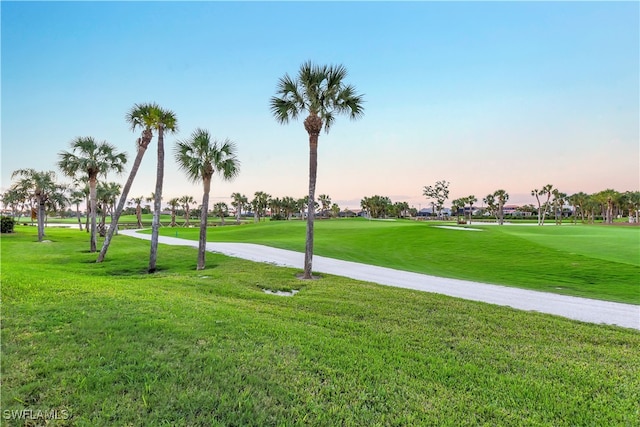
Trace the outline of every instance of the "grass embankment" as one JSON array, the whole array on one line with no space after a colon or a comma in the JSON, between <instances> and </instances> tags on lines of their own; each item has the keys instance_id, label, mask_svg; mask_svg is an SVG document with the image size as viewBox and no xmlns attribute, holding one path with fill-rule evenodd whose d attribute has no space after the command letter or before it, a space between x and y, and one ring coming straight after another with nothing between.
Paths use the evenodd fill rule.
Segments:
<instances>
[{"instance_id":1,"label":"grass embankment","mask_svg":"<svg viewBox=\"0 0 640 427\"><path fill-rule=\"evenodd\" d=\"M95 254L86 253L87 235L74 230L47 229L48 243L35 243L35 228L19 228L17 234L2 237L2 407L4 411L41 410L70 416L55 425L100 426L123 425L171 425L175 426L362 425L635 425L639 419L637 397L640 393L640 332L621 328L586 324L557 317L327 276L317 281L298 281L291 270L208 253L207 270L195 271L196 251L188 248L160 246L159 261L162 270L154 275L144 274L148 258L148 242L117 235L105 264L94 264ZM302 289L294 298L264 294L261 288ZM23 424L23 420L3 420L9 425Z\"/></svg>"},{"instance_id":2,"label":"grass embankment","mask_svg":"<svg viewBox=\"0 0 640 427\"><path fill-rule=\"evenodd\" d=\"M328 220L316 222L314 254L318 255L444 277L463 279L597 299L640 304L640 227L584 226L472 226L483 231L466 231L435 228L436 223L405 221ZM282 221L212 228L208 232L208 241L248 242L304 252L305 223L301 221ZM161 228L161 234L198 240L198 229Z\"/></svg>"}]
</instances>

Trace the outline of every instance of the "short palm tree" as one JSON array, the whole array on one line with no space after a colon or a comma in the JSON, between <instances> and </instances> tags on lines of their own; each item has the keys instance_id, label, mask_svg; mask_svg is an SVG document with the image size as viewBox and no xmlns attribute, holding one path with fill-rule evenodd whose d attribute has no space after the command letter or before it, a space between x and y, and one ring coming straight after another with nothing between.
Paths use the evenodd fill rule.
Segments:
<instances>
[{"instance_id":1,"label":"short palm tree","mask_svg":"<svg viewBox=\"0 0 640 427\"><path fill-rule=\"evenodd\" d=\"M229 211L227 204L224 202L217 202L213 207L213 213L221 219L221 225L225 225L225 217L228 215Z\"/></svg>"},{"instance_id":2,"label":"short palm tree","mask_svg":"<svg viewBox=\"0 0 640 427\"><path fill-rule=\"evenodd\" d=\"M121 190L121 186L120 183L111 182L107 183L100 183L97 188L98 202L99 200L102 215L100 224L98 226L99 234L104 237L106 230L106 216L110 214L112 221L114 212L116 200L119 195Z\"/></svg>"},{"instance_id":3,"label":"short palm tree","mask_svg":"<svg viewBox=\"0 0 640 427\"><path fill-rule=\"evenodd\" d=\"M239 225L242 212L244 206L248 204L248 200L246 196L240 193L236 192L231 195L232 200L231 204L236 210L236 221Z\"/></svg>"},{"instance_id":4,"label":"short palm tree","mask_svg":"<svg viewBox=\"0 0 640 427\"><path fill-rule=\"evenodd\" d=\"M286 124L291 120L296 120L300 114L307 114L304 125L309 137L310 160L309 165L309 180L308 207L304 270L303 279L312 279L312 273L314 206L317 169L317 151L319 135L323 128L327 134L337 114L346 114L353 119L357 119L363 115L363 96L357 94L354 87L343 82L347 74L346 68L341 65L333 66L322 66L314 65L310 61L303 64L299 70L297 79L293 79L287 74L279 80L277 88L277 96L271 97L270 108L272 113L277 121L282 124Z\"/></svg>"},{"instance_id":5,"label":"short palm tree","mask_svg":"<svg viewBox=\"0 0 640 427\"><path fill-rule=\"evenodd\" d=\"M90 252L96 252L97 248L96 216L97 190L98 175L105 175L110 171L122 172L127 161L127 157L125 153L117 153L116 147L106 142L97 142L93 137L79 137L70 142L71 152L60 152L58 166L65 175L70 177L83 176L87 178L89 184L90 194L91 211Z\"/></svg>"},{"instance_id":6,"label":"short palm tree","mask_svg":"<svg viewBox=\"0 0 640 427\"><path fill-rule=\"evenodd\" d=\"M322 194L318 196L318 200L321 202L322 215L327 217L329 209L331 205L331 197L325 194Z\"/></svg>"},{"instance_id":7,"label":"short palm tree","mask_svg":"<svg viewBox=\"0 0 640 427\"><path fill-rule=\"evenodd\" d=\"M188 195L187 195L180 197L179 201L182 205L184 212L185 221L183 224L184 227L189 227L190 225L190 209L191 205L196 203L193 197Z\"/></svg>"},{"instance_id":8,"label":"short palm tree","mask_svg":"<svg viewBox=\"0 0 640 427\"><path fill-rule=\"evenodd\" d=\"M197 269L201 270L205 268L205 258L207 227L207 217L211 182L213 174L217 172L224 180L230 180L239 174L239 161L236 156L236 147L234 143L227 139L223 141L212 140L208 131L201 129L196 129L189 139L178 142L175 151L176 160L179 166L191 181L196 182L203 181L203 192L200 227Z\"/></svg>"},{"instance_id":9,"label":"short palm tree","mask_svg":"<svg viewBox=\"0 0 640 427\"><path fill-rule=\"evenodd\" d=\"M494 198L498 201L497 211L498 215L498 221L499 225L504 225L504 205L509 198L509 194L503 189L498 189L493 194Z\"/></svg>"},{"instance_id":10,"label":"short palm tree","mask_svg":"<svg viewBox=\"0 0 640 427\"><path fill-rule=\"evenodd\" d=\"M131 204L135 204L135 209L137 222L137 226L138 228L142 228L143 227L142 220L142 208L141 204L146 199L142 196L138 196L140 197L135 197L130 200Z\"/></svg>"},{"instance_id":11,"label":"short palm tree","mask_svg":"<svg viewBox=\"0 0 640 427\"><path fill-rule=\"evenodd\" d=\"M15 184L15 188L35 201L37 207L38 241L41 242L44 237L44 224L46 204L50 196L57 191L59 186L55 181L55 173L52 171L38 171L31 169L18 169L12 173L12 178L21 177L21 179Z\"/></svg>"},{"instance_id":12,"label":"short palm tree","mask_svg":"<svg viewBox=\"0 0 640 427\"><path fill-rule=\"evenodd\" d=\"M70 198L70 203L76 206L76 214L80 231L82 231L82 223L80 209L80 205L85 199L85 195L83 191L77 188L76 188L71 191Z\"/></svg>"},{"instance_id":13,"label":"short palm tree","mask_svg":"<svg viewBox=\"0 0 640 427\"><path fill-rule=\"evenodd\" d=\"M171 209L171 220L170 227L176 227L176 210L179 205L180 202L178 198L173 198L168 201L168 204Z\"/></svg>"},{"instance_id":14,"label":"short palm tree","mask_svg":"<svg viewBox=\"0 0 640 427\"><path fill-rule=\"evenodd\" d=\"M467 197L466 196L465 200L469 205L469 223L470 225L472 221L473 209L473 205L476 201L477 203L477 198L473 195L471 195Z\"/></svg>"}]
</instances>

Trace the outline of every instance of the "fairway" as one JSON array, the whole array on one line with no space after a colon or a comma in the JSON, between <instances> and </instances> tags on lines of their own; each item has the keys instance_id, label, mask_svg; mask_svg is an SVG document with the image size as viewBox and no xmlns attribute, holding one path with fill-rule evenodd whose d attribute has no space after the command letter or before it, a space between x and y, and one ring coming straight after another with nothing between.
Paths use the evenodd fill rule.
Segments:
<instances>
[{"instance_id":1,"label":"fairway","mask_svg":"<svg viewBox=\"0 0 640 427\"><path fill-rule=\"evenodd\" d=\"M437 276L483 282L583 297L636 304L640 304L640 228L572 225L538 227L534 226L483 226L479 223L472 226L483 232L466 232L435 227L444 224L409 221L371 221L359 219L347 220L318 220L315 225L315 254L328 257ZM305 223L299 221L282 221L209 228L208 241L253 243L304 252ZM162 227L162 235L198 240L198 229Z\"/></svg>"},{"instance_id":2,"label":"fairway","mask_svg":"<svg viewBox=\"0 0 640 427\"><path fill-rule=\"evenodd\" d=\"M447 426L586 425L633 425L637 419L637 409L640 332L629 329L583 323L543 314L327 276L317 281L299 281L294 270L207 253L207 269L196 272L196 250L160 245L158 274L146 274L149 247L148 242L117 235L107 261L96 265L95 255L87 252L88 236L76 230L47 229L47 243L37 243L33 227L19 227L15 234L2 237L2 409L10 411L32 410L54 411L67 417L55 425L101 426L124 425L227 426L443 425ZM300 289L294 298L266 294L262 289L283 290Z\"/></svg>"}]
</instances>

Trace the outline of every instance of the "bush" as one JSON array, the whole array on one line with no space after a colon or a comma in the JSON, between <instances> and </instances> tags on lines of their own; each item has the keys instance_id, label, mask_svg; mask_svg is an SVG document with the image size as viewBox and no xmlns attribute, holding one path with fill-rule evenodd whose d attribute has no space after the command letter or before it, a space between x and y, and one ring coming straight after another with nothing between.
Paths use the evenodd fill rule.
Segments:
<instances>
[{"instance_id":1,"label":"bush","mask_svg":"<svg viewBox=\"0 0 640 427\"><path fill-rule=\"evenodd\" d=\"M0 228L1 233L12 233L14 232L14 228L15 222L13 218L9 217L2 217L0 221Z\"/></svg>"}]
</instances>

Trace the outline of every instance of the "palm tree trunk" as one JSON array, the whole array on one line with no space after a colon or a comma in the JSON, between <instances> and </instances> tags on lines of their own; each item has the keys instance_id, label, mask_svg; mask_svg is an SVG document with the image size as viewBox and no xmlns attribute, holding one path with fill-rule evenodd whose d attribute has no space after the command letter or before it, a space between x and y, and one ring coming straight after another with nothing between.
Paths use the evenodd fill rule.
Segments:
<instances>
[{"instance_id":1,"label":"palm tree trunk","mask_svg":"<svg viewBox=\"0 0 640 427\"><path fill-rule=\"evenodd\" d=\"M203 177L203 183L204 189L202 202L200 226L197 270L201 270L205 268L206 241L207 239L207 219L209 200L209 196L211 180L211 177Z\"/></svg>"},{"instance_id":2,"label":"palm tree trunk","mask_svg":"<svg viewBox=\"0 0 640 427\"><path fill-rule=\"evenodd\" d=\"M170 226L172 227L176 227L176 211L175 207L172 207L171 214L171 222Z\"/></svg>"},{"instance_id":3,"label":"palm tree trunk","mask_svg":"<svg viewBox=\"0 0 640 427\"><path fill-rule=\"evenodd\" d=\"M87 195L86 205L87 215L85 219L85 230L88 234L90 231L90 222L91 208L90 197L91 196Z\"/></svg>"},{"instance_id":4,"label":"palm tree trunk","mask_svg":"<svg viewBox=\"0 0 640 427\"><path fill-rule=\"evenodd\" d=\"M114 233L117 229L118 222L127 200L128 194L135 178L147 147L147 145L139 144L138 147L138 151L128 178L125 184L112 221L100 252L96 262L100 263L104 260Z\"/></svg>"},{"instance_id":5,"label":"palm tree trunk","mask_svg":"<svg viewBox=\"0 0 640 427\"><path fill-rule=\"evenodd\" d=\"M37 217L38 235L38 242L42 242L44 238L44 223L45 205L45 201L40 198L42 197L38 197L37 203L38 203Z\"/></svg>"},{"instance_id":6,"label":"palm tree trunk","mask_svg":"<svg viewBox=\"0 0 640 427\"><path fill-rule=\"evenodd\" d=\"M79 208L79 204L80 203L76 204L76 208L77 218L79 226L80 231L82 231L83 230L82 225L81 216Z\"/></svg>"},{"instance_id":7,"label":"palm tree trunk","mask_svg":"<svg viewBox=\"0 0 640 427\"><path fill-rule=\"evenodd\" d=\"M96 177L89 176L90 195L91 215L90 245L90 252L97 252L97 243L96 220L97 207L96 198L96 188L97 182Z\"/></svg>"},{"instance_id":8,"label":"palm tree trunk","mask_svg":"<svg viewBox=\"0 0 640 427\"><path fill-rule=\"evenodd\" d=\"M307 213L306 241L305 248L304 273L303 279L312 279L312 262L313 254L314 232L314 206L315 192L317 173L317 158L318 136L317 132L309 135L310 150L309 165L309 189Z\"/></svg>"},{"instance_id":9,"label":"palm tree trunk","mask_svg":"<svg viewBox=\"0 0 640 427\"><path fill-rule=\"evenodd\" d=\"M157 170L156 183L154 195L154 209L152 227L151 245L149 263L148 272L153 273L156 271L158 242L159 235L160 217L163 184L164 168L164 144L163 137L164 129L161 124L158 128L158 149Z\"/></svg>"},{"instance_id":10,"label":"palm tree trunk","mask_svg":"<svg viewBox=\"0 0 640 427\"><path fill-rule=\"evenodd\" d=\"M141 208L140 204L137 204L136 209L136 217L138 229L143 227L141 216L142 212L141 213Z\"/></svg>"}]
</instances>

